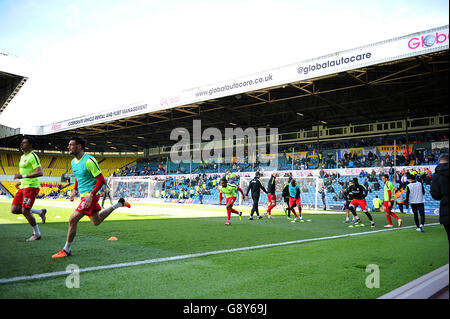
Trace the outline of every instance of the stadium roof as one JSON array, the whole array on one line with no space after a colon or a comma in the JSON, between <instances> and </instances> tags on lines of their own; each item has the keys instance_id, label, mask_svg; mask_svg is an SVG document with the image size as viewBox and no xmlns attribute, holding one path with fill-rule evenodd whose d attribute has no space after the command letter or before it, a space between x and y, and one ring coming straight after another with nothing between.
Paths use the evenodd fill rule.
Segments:
<instances>
[{"instance_id":1,"label":"stadium roof","mask_svg":"<svg viewBox=\"0 0 450 319\"><path fill-rule=\"evenodd\" d=\"M191 130L195 119L202 119L202 128L214 127L223 131L228 127L254 128L277 127L280 133L291 132L321 124L329 127L374 122L380 120L401 119L442 114L448 114L449 25L428 30L346 51L340 52L233 80L200 88L196 88L154 101L149 101L42 126L38 140L44 149L55 150L66 150L69 135L78 134L86 137L95 151L104 152L118 151L131 152L157 146L172 145L176 142L170 140L170 133L174 128L181 127ZM19 143L20 135L0 139L0 147L10 147Z\"/></svg>"},{"instance_id":2,"label":"stadium roof","mask_svg":"<svg viewBox=\"0 0 450 319\"><path fill-rule=\"evenodd\" d=\"M28 78L24 75L23 69L19 60L15 57L11 55L4 53L0 52L0 115L11 101L16 94L17 94Z\"/></svg>"}]
</instances>

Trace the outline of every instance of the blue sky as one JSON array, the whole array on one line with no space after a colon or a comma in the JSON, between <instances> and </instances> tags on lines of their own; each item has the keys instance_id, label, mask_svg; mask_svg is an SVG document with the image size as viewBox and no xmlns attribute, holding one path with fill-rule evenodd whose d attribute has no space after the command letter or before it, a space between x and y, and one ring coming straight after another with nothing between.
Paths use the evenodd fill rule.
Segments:
<instances>
[{"instance_id":1,"label":"blue sky","mask_svg":"<svg viewBox=\"0 0 450 319\"><path fill-rule=\"evenodd\" d=\"M62 0L46 1L8 1L0 0L0 51L15 54L30 66L30 79L0 116L0 124L15 127L22 127L42 125L143 100L161 92L175 93L182 90L233 78L327 54L448 24L449 6L447 1L309 1L266 0L228 1L146 1L139 0L119 1L115 0L77 1Z\"/></svg>"}]
</instances>

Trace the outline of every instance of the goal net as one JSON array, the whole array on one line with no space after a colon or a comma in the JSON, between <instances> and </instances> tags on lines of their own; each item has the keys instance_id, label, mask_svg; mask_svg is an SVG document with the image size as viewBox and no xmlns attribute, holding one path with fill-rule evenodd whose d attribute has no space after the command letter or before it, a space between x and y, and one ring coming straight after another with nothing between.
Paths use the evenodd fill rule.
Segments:
<instances>
[{"instance_id":1,"label":"goal net","mask_svg":"<svg viewBox=\"0 0 450 319\"><path fill-rule=\"evenodd\" d=\"M307 177L294 177L301 190L301 200L302 208L306 209L317 210L322 206L318 202L318 194L323 182L320 178L312 176ZM275 186L276 196L276 203L281 207L286 204L282 194L284 186L288 183L289 177L277 177ZM241 176L240 185L245 194L247 192L248 186L253 177L245 177ZM240 198L238 203L241 205L252 205L253 203L251 197L251 192L250 190L247 200ZM261 191L259 202L261 206L268 206L268 199L265 193ZM262 184L266 189L270 178L270 174L269 176L261 177L260 180Z\"/></svg>"},{"instance_id":2,"label":"goal net","mask_svg":"<svg viewBox=\"0 0 450 319\"><path fill-rule=\"evenodd\" d=\"M111 191L111 194L114 199L117 199L121 197L126 198L137 198L142 199L161 198L162 191L165 189L165 180L159 179L154 179L146 177L113 177L108 179Z\"/></svg>"}]
</instances>

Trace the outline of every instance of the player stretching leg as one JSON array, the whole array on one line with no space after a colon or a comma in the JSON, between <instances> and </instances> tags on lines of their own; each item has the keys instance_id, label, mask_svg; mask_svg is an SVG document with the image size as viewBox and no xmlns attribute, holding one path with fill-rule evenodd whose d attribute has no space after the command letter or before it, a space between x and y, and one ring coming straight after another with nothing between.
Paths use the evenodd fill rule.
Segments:
<instances>
[{"instance_id":1,"label":"player stretching leg","mask_svg":"<svg viewBox=\"0 0 450 319\"><path fill-rule=\"evenodd\" d=\"M71 162L72 170L75 176L75 183L74 188L69 201L73 201L77 193L81 193L81 202L69 219L68 226L67 240L64 248L52 256L52 258L61 258L71 255L71 246L76 235L78 223L86 214L95 226L99 225L116 209L124 206L130 208L130 204L122 198L115 204L102 211L99 203L100 191L105 182L103 175L95 158L85 153L85 146L86 142L83 138L75 136L70 139L68 147L69 153L75 157Z\"/></svg>"},{"instance_id":2,"label":"player stretching leg","mask_svg":"<svg viewBox=\"0 0 450 319\"><path fill-rule=\"evenodd\" d=\"M392 210L394 203L394 188L393 183L389 180L389 176L390 175L386 174L382 176L382 181L385 183L384 188L384 209L388 221L388 225L383 226L386 228L391 228L393 227L391 217L393 217L397 220L398 224L398 228L402 226L402 221Z\"/></svg>"},{"instance_id":3,"label":"player stretching leg","mask_svg":"<svg viewBox=\"0 0 450 319\"><path fill-rule=\"evenodd\" d=\"M232 184L229 184L226 179L227 178L222 178L221 182L221 186L219 192L219 199L220 205L222 205L222 201L223 195L224 194L226 198L226 206L228 219L225 225L230 225L231 213L233 213L239 215L240 220L242 220L242 212L239 212L234 209L233 210L233 205L236 200L236 190L238 190L242 195L245 199L245 195L242 189L236 185Z\"/></svg>"},{"instance_id":4,"label":"player stretching leg","mask_svg":"<svg viewBox=\"0 0 450 319\"><path fill-rule=\"evenodd\" d=\"M359 205L362 210L367 216L371 223L371 227L374 228L375 224L371 215L368 211L367 205L365 197L366 197L368 192L366 188L358 183L358 178L355 177L353 180L353 185L349 186L349 193L350 191L354 199L350 203L349 208L355 218L355 224L359 224L361 222L360 218L356 215L356 209Z\"/></svg>"},{"instance_id":5,"label":"player stretching leg","mask_svg":"<svg viewBox=\"0 0 450 319\"><path fill-rule=\"evenodd\" d=\"M32 208L36 198L40 190L40 185L38 177L43 176L43 171L38 156L33 151L33 146L35 142L34 138L25 135L20 145L23 154L20 159L19 166L19 174L14 174L14 179L21 179L21 182L19 182L15 185L18 190L13 200L11 207L11 212L14 214L23 214L32 228L34 233L26 240L29 241L40 240L42 236L33 214L40 215L43 225L46 220L46 209L34 209Z\"/></svg>"}]
</instances>

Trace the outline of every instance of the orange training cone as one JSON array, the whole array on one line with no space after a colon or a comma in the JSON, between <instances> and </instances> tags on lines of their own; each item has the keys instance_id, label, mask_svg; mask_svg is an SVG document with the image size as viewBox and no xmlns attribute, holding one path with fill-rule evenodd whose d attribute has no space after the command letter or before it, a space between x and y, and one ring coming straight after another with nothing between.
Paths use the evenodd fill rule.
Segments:
<instances>
[{"instance_id":1,"label":"orange training cone","mask_svg":"<svg viewBox=\"0 0 450 319\"><path fill-rule=\"evenodd\" d=\"M117 237L113 236L108 239L108 240L112 241L116 241L119 239Z\"/></svg>"}]
</instances>

